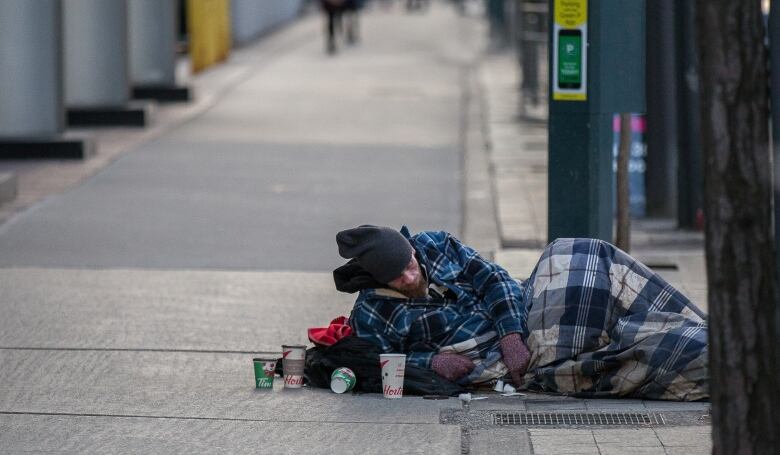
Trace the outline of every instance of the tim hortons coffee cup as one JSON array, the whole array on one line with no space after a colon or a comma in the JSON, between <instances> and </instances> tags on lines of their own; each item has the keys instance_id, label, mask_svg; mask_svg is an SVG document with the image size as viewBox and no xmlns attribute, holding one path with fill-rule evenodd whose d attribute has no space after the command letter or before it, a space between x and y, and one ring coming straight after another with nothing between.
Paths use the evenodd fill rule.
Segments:
<instances>
[{"instance_id":1,"label":"tim hortons coffee cup","mask_svg":"<svg viewBox=\"0 0 780 455\"><path fill-rule=\"evenodd\" d=\"M276 363L276 359L268 358L253 358L256 386L256 388L268 389L273 388L274 374Z\"/></svg>"},{"instance_id":2,"label":"tim hortons coffee cup","mask_svg":"<svg viewBox=\"0 0 780 455\"><path fill-rule=\"evenodd\" d=\"M283 365L284 388L291 389L297 389L302 388L304 381L304 367L306 351L306 346L302 345L282 345Z\"/></svg>"},{"instance_id":3,"label":"tim hortons coffee cup","mask_svg":"<svg viewBox=\"0 0 780 455\"><path fill-rule=\"evenodd\" d=\"M406 354L380 354L380 362L382 379L383 393L384 397L392 399L401 398L403 394L403 388Z\"/></svg>"},{"instance_id":4,"label":"tim hortons coffee cup","mask_svg":"<svg viewBox=\"0 0 780 455\"><path fill-rule=\"evenodd\" d=\"M331 376L331 382L330 386L332 391L339 394L344 393L352 389L355 385L356 381L356 377L353 371L346 367L341 367L335 370L334 370Z\"/></svg>"}]
</instances>

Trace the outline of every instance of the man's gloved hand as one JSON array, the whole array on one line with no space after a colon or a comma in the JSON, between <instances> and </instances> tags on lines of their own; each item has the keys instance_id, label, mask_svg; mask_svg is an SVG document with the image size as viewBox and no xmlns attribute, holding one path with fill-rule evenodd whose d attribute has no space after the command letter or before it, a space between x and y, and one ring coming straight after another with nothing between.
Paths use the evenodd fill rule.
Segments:
<instances>
[{"instance_id":1,"label":"man's gloved hand","mask_svg":"<svg viewBox=\"0 0 780 455\"><path fill-rule=\"evenodd\" d=\"M432 368L434 372L451 381L455 381L470 373L475 367L474 363L467 357L459 354L451 353L443 353L441 354L436 354L432 359Z\"/></svg>"},{"instance_id":2,"label":"man's gloved hand","mask_svg":"<svg viewBox=\"0 0 780 455\"><path fill-rule=\"evenodd\" d=\"M523 377L528 367L530 360L530 353L527 347L523 341L519 333L511 333L501 338L500 343L504 363L508 368L516 387L520 387L523 383Z\"/></svg>"}]
</instances>

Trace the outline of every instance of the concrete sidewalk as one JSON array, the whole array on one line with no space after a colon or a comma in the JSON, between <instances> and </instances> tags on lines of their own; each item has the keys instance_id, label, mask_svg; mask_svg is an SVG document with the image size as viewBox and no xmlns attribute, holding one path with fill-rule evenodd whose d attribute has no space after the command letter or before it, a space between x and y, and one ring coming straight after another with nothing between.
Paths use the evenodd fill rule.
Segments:
<instances>
[{"instance_id":1,"label":"concrete sidewalk","mask_svg":"<svg viewBox=\"0 0 780 455\"><path fill-rule=\"evenodd\" d=\"M335 451L378 454L709 453L708 403L674 403L633 400L587 400L536 394L506 398L488 390L476 393L488 399L464 403L455 398L432 400L409 396L391 401L374 394L337 394L317 389L260 391L253 388L252 356L278 353L280 343L306 343L306 330L349 312L354 296L336 293L327 267L335 224L353 222L369 215L393 225L398 217L414 217L415 229L438 226L454 231L521 277L528 274L544 243L546 131L515 119L516 71L512 55L484 54L486 30L481 18L456 15L447 3L435 3L429 13L408 15L404 11L376 9L365 12L362 44L330 59L323 54L320 18L310 16L234 54L229 62L191 79L198 100L190 105L160 107L156 125L144 131L116 129L88 131L98 137L99 155L86 162L30 162L0 163L19 177L19 198L0 208L0 242L10 253L0 260L0 452L111 453L327 453ZM98 232L105 244L99 255L87 254L56 229L41 238L58 246L44 248L25 231L79 224L82 212L70 213L77 205L99 220L106 201L131 176L167 173L174 182L193 168L192 157L208 158L218 153L226 163L210 161L198 171L207 181L259 180L264 202L288 192L316 197L306 205L313 214L328 209L327 216L311 217L314 228L328 236L320 263L309 265L297 258L270 266L248 255L215 253L223 262L168 253L170 262L152 262L153 247L131 258L106 251L123 246L116 232ZM411 204L407 198L394 198L390 181L363 207L335 212L318 196L338 194L347 179L335 171L350 164L346 175L369 180L393 177L423 195L415 181L432 180L438 189ZM700 258L692 237L688 254L650 247L653 241L682 241L663 224L636 235L637 251L680 266L668 276L686 286L704 286L692 276ZM502 413L643 415L663 419L640 425L502 424ZM252 189L233 199L224 191L200 206L205 218L227 203L237 211L213 222L231 229ZM263 214L283 245L295 226L282 205L265 207ZM232 151L242 144L273 148L266 157L285 143L283 158L262 161L268 169L240 165L252 154ZM139 203L137 214L155 213L187 236L186 219L175 210L150 212ZM302 158L323 172L300 173L285 160ZM131 187L152 199L169 194L164 186ZM357 81L350 96L332 81L350 75ZM195 152L174 148L184 132ZM404 173L392 174L390 164L403 166ZM317 119L326 119L328 128L313 125ZM141 222L136 235L149 235Z\"/></svg>"}]
</instances>

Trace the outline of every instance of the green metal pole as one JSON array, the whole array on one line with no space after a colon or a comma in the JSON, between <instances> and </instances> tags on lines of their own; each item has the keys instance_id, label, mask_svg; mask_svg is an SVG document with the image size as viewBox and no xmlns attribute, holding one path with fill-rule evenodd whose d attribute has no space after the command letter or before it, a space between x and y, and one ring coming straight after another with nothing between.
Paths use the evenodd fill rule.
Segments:
<instances>
[{"instance_id":1,"label":"green metal pole","mask_svg":"<svg viewBox=\"0 0 780 455\"><path fill-rule=\"evenodd\" d=\"M613 118L615 113L626 112L640 113L645 111L645 1L595 0L550 0L550 84L548 211L548 240L563 237L589 237L612 241L613 209ZM585 24L579 20L583 7L587 12ZM576 54L579 45L583 55ZM582 74L578 74L578 60Z\"/></svg>"}]
</instances>

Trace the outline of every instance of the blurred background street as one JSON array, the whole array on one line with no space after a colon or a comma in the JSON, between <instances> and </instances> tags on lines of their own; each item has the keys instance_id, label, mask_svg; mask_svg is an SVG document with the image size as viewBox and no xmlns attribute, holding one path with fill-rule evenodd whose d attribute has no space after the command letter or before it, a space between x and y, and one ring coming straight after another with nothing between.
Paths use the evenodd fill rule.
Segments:
<instances>
[{"instance_id":1,"label":"blurred background street","mask_svg":"<svg viewBox=\"0 0 780 455\"><path fill-rule=\"evenodd\" d=\"M209 80L195 86L197 93L216 93L213 103L149 141L129 147L133 151L74 190L49 200L40 207L17 217L4 227L0 248L1 265L47 266L329 270L339 263L334 241L336 231L362 223L398 226L405 223L416 229L444 229L458 234L461 228L460 155L459 136L465 73L474 60L480 34L477 24L458 21L450 8L437 8L428 15L410 15L399 9L364 16L362 42L333 57L324 54L319 19L315 13L279 34L235 53L227 63L211 71L229 74L232 78L220 92L220 80Z\"/></svg>"}]
</instances>

